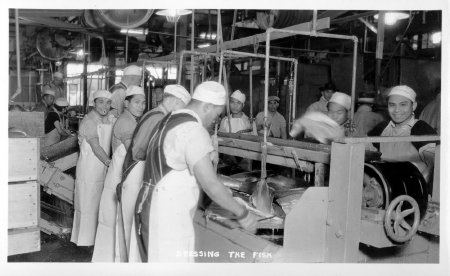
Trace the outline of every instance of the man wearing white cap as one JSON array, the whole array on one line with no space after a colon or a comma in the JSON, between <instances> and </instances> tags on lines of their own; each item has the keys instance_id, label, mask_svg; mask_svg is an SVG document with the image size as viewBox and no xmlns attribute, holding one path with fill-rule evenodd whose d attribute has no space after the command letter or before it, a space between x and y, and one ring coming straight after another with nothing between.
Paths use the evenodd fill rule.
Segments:
<instances>
[{"instance_id":1,"label":"man wearing white cap","mask_svg":"<svg viewBox=\"0 0 450 276\"><path fill-rule=\"evenodd\" d=\"M366 93L360 93L357 103L360 105L354 115L354 125L358 132L359 136L367 136L367 133L384 120L382 115L373 111L373 106L375 103L375 97L370 94Z\"/></svg>"},{"instance_id":2,"label":"man wearing white cap","mask_svg":"<svg viewBox=\"0 0 450 276\"><path fill-rule=\"evenodd\" d=\"M243 94L240 90L236 90L231 94L230 99L230 114L231 112L230 124L228 122L228 116L226 116L221 120L219 131L222 132L227 132L236 133L247 132L251 131L251 127L249 119L243 112L242 110L244 106L246 98L245 94ZM231 124L231 130L228 128Z\"/></svg>"},{"instance_id":3,"label":"man wearing white cap","mask_svg":"<svg viewBox=\"0 0 450 276\"><path fill-rule=\"evenodd\" d=\"M400 85L392 88L388 95L388 110L391 121L381 123L368 133L369 136L399 136L422 135L432 135L437 134L435 130L425 122L414 118L414 111L417 107L416 94L413 89L405 85ZM386 160L401 161L409 161L416 165L427 181L429 180L430 172L433 166L434 158L434 152L435 144L427 142L394 142L390 143L381 143L374 146L379 149L382 154L382 158Z\"/></svg>"},{"instance_id":4,"label":"man wearing white cap","mask_svg":"<svg viewBox=\"0 0 450 276\"><path fill-rule=\"evenodd\" d=\"M328 107L327 115L332 119L339 124L344 131L346 136L350 134L350 128L348 122L348 114L351 107L351 97L345 93L339 92L335 92L331 97L328 102L327 109Z\"/></svg>"},{"instance_id":5,"label":"man wearing white cap","mask_svg":"<svg viewBox=\"0 0 450 276\"><path fill-rule=\"evenodd\" d=\"M142 71L141 67L134 65L130 65L124 69L122 78L120 83L113 85L109 90L112 94L111 101L112 99L111 108L111 113L117 118L122 114L124 107L124 103L126 95L126 91L129 86L134 85L139 86L142 78Z\"/></svg>"},{"instance_id":6,"label":"man wearing white cap","mask_svg":"<svg viewBox=\"0 0 450 276\"><path fill-rule=\"evenodd\" d=\"M111 103L111 95L109 91L103 90L99 90L94 92L93 96L94 100L94 109L85 116L80 124L78 136L78 140L80 148L80 155L77 164L74 199L74 216L71 241L80 246L92 246L94 243L98 220L98 213L100 200L103 188L103 184L107 169L111 162L110 153L112 126L107 117Z\"/></svg>"},{"instance_id":7,"label":"man wearing white cap","mask_svg":"<svg viewBox=\"0 0 450 276\"><path fill-rule=\"evenodd\" d=\"M115 249L118 245L115 243L116 215L117 215L116 208L117 204L116 191L116 186L121 182L122 176L122 168L127 150L131 144L132 136L137 124L137 122L142 115L146 105L144 90L140 86L130 85L126 91L126 96L124 104L125 109L114 124L112 136L112 149L113 151L112 160L107 172L102 193L99 210L99 217L92 262L114 262Z\"/></svg>"},{"instance_id":8,"label":"man wearing white cap","mask_svg":"<svg viewBox=\"0 0 450 276\"><path fill-rule=\"evenodd\" d=\"M286 121L284 117L277 111L279 104L280 98L276 96L268 96L268 116L267 120L268 136L278 138L285 139L287 138L286 129ZM256 125L259 135L262 135L264 127L264 111L262 111L257 114L256 119Z\"/></svg>"},{"instance_id":9,"label":"man wearing white cap","mask_svg":"<svg viewBox=\"0 0 450 276\"><path fill-rule=\"evenodd\" d=\"M121 210L123 218L123 228L125 232L117 237L127 246L124 248L120 248L122 255L127 255L123 253L130 251L130 242L131 238L136 239L132 230L136 198L142 183L145 163L148 145L154 128L165 115L171 112L185 107L191 99L189 92L182 86L174 84L175 85L167 85L164 90L163 100L161 104L148 112L142 117L135 130L132 136L131 144L126 154L123 166L123 170L122 183L117 186L117 195L121 203Z\"/></svg>"},{"instance_id":10,"label":"man wearing white cap","mask_svg":"<svg viewBox=\"0 0 450 276\"><path fill-rule=\"evenodd\" d=\"M64 84L63 79L64 81L64 77L63 73L59 72L55 72L53 75L53 80L45 84L44 85L44 90L47 88L49 88L55 91L55 98L61 98L59 97L66 98L66 95L63 83Z\"/></svg>"},{"instance_id":11,"label":"man wearing white cap","mask_svg":"<svg viewBox=\"0 0 450 276\"><path fill-rule=\"evenodd\" d=\"M162 119L150 142L144 173L144 183L136 203L138 229L139 247L143 261L158 262L194 262L193 253L195 249L195 238L193 222L193 218L196 211L201 189L214 201L222 207L235 215L236 219L243 228L253 231L256 225L256 217L248 212L247 208L233 198L230 192L218 179L213 167L211 156L213 149L211 138L207 129L213 125L223 111L226 98L225 88L219 83L212 81L206 81L196 87L191 102L183 109L170 113ZM142 194L148 194L147 200L140 200Z\"/></svg>"},{"instance_id":12,"label":"man wearing white cap","mask_svg":"<svg viewBox=\"0 0 450 276\"><path fill-rule=\"evenodd\" d=\"M44 119L46 119L49 112L54 102L55 98L55 92L54 90L47 87L47 88L44 89L42 96L41 102L39 102L34 110L34 111L39 112L44 112Z\"/></svg>"}]
</instances>

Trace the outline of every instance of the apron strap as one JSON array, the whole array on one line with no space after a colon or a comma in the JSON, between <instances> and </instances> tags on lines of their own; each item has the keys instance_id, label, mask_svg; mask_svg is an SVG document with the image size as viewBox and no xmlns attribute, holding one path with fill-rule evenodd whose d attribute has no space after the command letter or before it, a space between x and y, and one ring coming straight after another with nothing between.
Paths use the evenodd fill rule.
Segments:
<instances>
[{"instance_id":1,"label":"apron strap","mask_svg":"<svg viewBox=\"0 0 450 276\"><path fill-rule=\"evenodd\" d=\"M197 120L191 115L184 113L174 114L170 113L164 117L156 127L149 144L147 159L145 165L143 183L138 195L136 203L135 216L137 242L142 261L144 262L148 262L148 238L150 218L150 209L153 190L155 185L168 173L172 170L167 164L163 148L164 141L168 131L183 123L192 121L196 122Z\"/></svg>"}]
</instances>

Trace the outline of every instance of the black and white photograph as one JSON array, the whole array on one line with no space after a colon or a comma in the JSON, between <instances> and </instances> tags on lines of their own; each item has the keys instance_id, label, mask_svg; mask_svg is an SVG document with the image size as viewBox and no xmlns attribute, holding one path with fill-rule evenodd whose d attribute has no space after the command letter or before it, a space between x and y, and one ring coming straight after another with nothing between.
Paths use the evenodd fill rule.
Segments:
<instances>
[{"instance_id":1,"label":"black and white photograph","mask_svg":"<svg viewBox=\"0 0 450 276\"><path fill-rule=\"evenodd\" d=\"M1 34L9 40L2 49L4 80L8 85L8 112L3 112L2 129L8 128L8 136L4 135L3 181L1 223L2 275L211 275L424 275L449 275L448 166L448 131L449 81L449 2L444 0L416 1L316 1L307 4L302 1L216 1L118 2L83 1L72 3L61 1L9 1L1 7L5 17Z\"/></svg>"}]
</instances>

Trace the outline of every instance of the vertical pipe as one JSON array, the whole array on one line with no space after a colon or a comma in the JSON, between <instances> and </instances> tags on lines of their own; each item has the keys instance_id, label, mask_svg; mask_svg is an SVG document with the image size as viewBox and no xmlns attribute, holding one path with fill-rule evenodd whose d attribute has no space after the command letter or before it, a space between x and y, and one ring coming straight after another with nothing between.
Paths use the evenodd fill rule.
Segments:
<instances>
[{"instance_id":1,"label":"vertical pipe","mask_svg":"<svg viewBox=\"0 0 450 276\"><path fill-rule=\"evenodd\" d=\"M272 28L268 28L266 31L267 34L266 39L266 43L265 70L265 79L264 102L264 142L262 148L262 154L261 158L262 162L261 167L261 179L265 179L267 175L266 174L266 162L264 161L266 157L267 151L267 139L268 131L267 127L268 105L269 80L269 69L270 47L270 34L272 30Z\"/></svg>"},{"instance_id":2,"label":"vertical pipe","mask_svg":"<svg viewBox=\"0 0 450 276\"><path fill-rule=\"evenodd\" d=\"M297 60L295 61L294 62L294 76L293 93L293 101L292 114L292 118L291 122L293 122L295 120L296 116L296 104L297 98L296 100L297 90L297 78L298 64Z\"/></svg>"},{"instance_id":3,"label":"vertical pipe","mask_svg":"<svg viewBox=\"0 0 450 276\"><path fill-rule=\"evenodd\" d=\"M182 70L182 65L183 61L184 51L181 51L180 56L179 64L179 68L177 74L177 84L180 85L181 85L181 76L183 71ZM192 90L191 93L192 95Z\"/></svg>"},{"instance_id":4,"label":"vertical pipe","mask_svg":"<svg viewBox=\"0 0 450 276\"><path fill-rule=\"evenodd\" d=\"M235 27L237 15L237 9L234 10L233 20L231 33L231 37L230 40L233 40L234 39Z\"/></svg>"},{"instance_id":5,"label":"vertical pipe","mask_svg":"<svg viewBox=\"0 0 450 276\"><path fill-rule=\"evenodd\" d=\"M127 29L126 38L125 53L125 64L128 64L128 31Z\"/></svg>"},{"instance_id":6,"label":"vertical pipe","mask_svg":"<svg viewBox=\"0 0 450 276\"><path fill-rule=\"evenodd\" d=\"M317 10L313 10L312 28L312 33L315 33L317 28Z\"/></svg>"},{"instance_id":7,"label":"vertical pipe","mask_svg":"<svg viewBox=\"0 0 450 276\"><path fill-rule=\"evenodd\" d=\"M84 114L86 114L88 110L88 96L87 77L87 69L88 59L88 55L85 54L84 56L83 69L83 106ZM86 50L86 41L85 39L84 46ZM83 52L86 53L86 51Z\"/></svg>"},{"instance_id":8,"label":"vertical pipe","mask_svg":"<svg viewBox=\"0 0 450 276\"><path fill-rule=\"evenodd\" d=\"M21 67L20 63L21 59L20 54L20 48L19 29L19 16L18 9L15 9L15 24L16 44L16 54L17 74L17 88L15 94L11 96L10 100L12 101L20 94L22 89L21 80Z\"/></svg>"},{"instance_id":9,"label":"vertical pipe","mask_svg":"<svg viewBox=\"0 0 450 276\"><path fill-rule=\"evenodd\" d=\"M353 62L352 75L351 94L351 103L352 103L350 112L350 116L349 121L350 119L350 125L352 125L354 116L354 105L356 98L356 90L355 92L356 84L356 79L357 59L358 39L355 35L354 40L354 45ZM353 127L350 127L350 133L353 134Z\"/></svg>"},{"instance_id":10,"label":"vertical pipe","mask_svg":"<svg viewBox=\"0 0 450 276\"><path fill-rule=\"evenodd\" d=\"M205 54L204 59L204 65L202 71L202 82L204 82L206 77L206 72L207 62L207 58L208 58Z\"/></svg>"},{"instance_id":11,"label":"vertical pipe","mask_svg":"<svg viewBox=\"0 0 450 276\"><path fill-rule=\"evenodd\" d=\"M223 63L224 55L223 57L223 52L221 52L220 55L219 73L219 81L217 82L221 83L222 81L222 77Z\"/></svg>"},{"instance_id":12,"label":"vertical pipe","mask_svg":"<svg viewBox=\"0 0 450 276\"><path fill-rule=\"evenodd\" d=\"M376 56L376 62L375 89L378 91L381 85L381 78L382 80L381 72L381 68L383 56L384 41L385 19L385 12L380 10L377 28L378 30L377 35Z\"/></svg>"},{"instance_id":13,"label":"vertical pipe","mask_svg":"<svg viewBox=\"0 0 450 276\"><path fill-rule=\"evenodd\" d=\"M249 65L249 87L250 105L250 115L251 123L253 123L253 75L252 77L253 73L252 66L253 60L254 59L250 58Z\"/></svg>"},{"instance_id":14,"label":"vertical pipe","mask_svg":"<svg viewBox=\"0 0 450 276\"><path fill-rule=\"evenodd\" d=\"M194 89L194 56L195 55L191 54L191 75L190 88L190 92L192 96ZM195 29L194 28L195 11L193 8L192 12L191 23L191 51L194 51L194 33Z\"/></svg>"},{"instance_id":15,"label":"vertical pipe","mask_svg":"<svg viewBox=\"0 0 450 276\"><path fill-rule=\"evenodd\" d=\"M177 21L175 21L174 26L174 56L176 59L177 45Z\"/></svg>"}]
</instances>

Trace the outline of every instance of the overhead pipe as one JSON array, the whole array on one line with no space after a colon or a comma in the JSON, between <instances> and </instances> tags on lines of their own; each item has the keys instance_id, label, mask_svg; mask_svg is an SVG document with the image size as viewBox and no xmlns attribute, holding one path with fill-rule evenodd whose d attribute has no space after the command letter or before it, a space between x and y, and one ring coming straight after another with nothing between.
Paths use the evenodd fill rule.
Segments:
<instances>
[{"instance_id":1,"label":"overhead pipe","mask_svg":"<svg viewBox=\"0 0 450 276\"><path fill-rule=\"evenodd\" d=\"M177 84L181 84L181 76L183 59L185 54L187 54L203 56L207 57L208 56L216 56L216 54L214 53L210 53L194 51L182 50L180 54L180 58L178 74ZM156 61L153 62L156 63L160 63L162 62Z\"/></svg>"},{"instance_id":2,"label":"overhead pipe","mask_svg":"<svg viewBox=\"0 0 450 276\"><path fill-rule=\"evenodd\" d=\"M191 54L191 74L190 89L190 93L192 96L194 89L194 55ZM191 25L191 51L194 51L194 26L195 10L192 10Z\"/></svg>"},{"instance_id":3,"label":"overhead pipe","mask_svg":"<svg viewBox=\"0 0 450 276\"><path fill-rule=\"evenodd\" d=\"M15 24L16 44L16 54L17 74L17 88L15 93L11 96L10 101L12 101L22 92L21 77L21 69L20 60L21 62L20 53L20 48L19 29L19 16L18 9L15 9Z\"/></svg>"}]
</instances>

